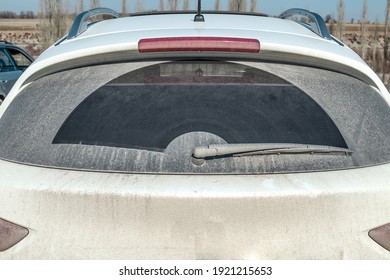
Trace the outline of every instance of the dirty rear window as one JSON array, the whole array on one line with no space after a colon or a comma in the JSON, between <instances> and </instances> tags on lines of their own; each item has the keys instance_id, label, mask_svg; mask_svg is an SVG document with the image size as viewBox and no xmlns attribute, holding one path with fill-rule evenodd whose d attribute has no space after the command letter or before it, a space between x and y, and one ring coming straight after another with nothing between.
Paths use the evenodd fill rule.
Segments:
<instances>
[{"instance_id":1,"label":"dirty rear window","mask_svg":"<svg viewBox=\"0 0 390 280\"><path fill-rule=\"evenodd\" d=\"M337 128L325 111L311 98L301 90L281 78L261 70L240 65L223 63L177 63L150 66L125 74L109 82L90 94L68 117L54 138L53 144L76 144L110 146L163 152L174 139L186 133L198 131L216 134L228 143L302 143L346 147L345 141Z\"/></svg>"},{"instance_id":2,"label":"dirty rear window","mask_svg":"<svg viewBox=\"0 0 390 280\"><path fill-rule=\"evenodd\" d=\"M384 139L389 135L390 117L389 108L372 88L360 81L342 74L324 70L290 65L240 62L206 61L174 61L170 62L151 62L102 65L69 70L42 78L29 85L14 101L0 120L0 138L1 142L11 141L11 145L0 147L0 158L32 164L63 168L102 171L115 171L135 173L185 173L242 174L300 172L342 169L381 163L389 161L389 145ZM241 157L229 156L210 158L202 165L193 164L192 157L195 148L211 145L250 144L256 143L273 144L288 143L343 148L350 150L352 154L323 154L311 153L258 155ZM370 141L370 134L378 136Z\"/></svg>"}]
</instances>

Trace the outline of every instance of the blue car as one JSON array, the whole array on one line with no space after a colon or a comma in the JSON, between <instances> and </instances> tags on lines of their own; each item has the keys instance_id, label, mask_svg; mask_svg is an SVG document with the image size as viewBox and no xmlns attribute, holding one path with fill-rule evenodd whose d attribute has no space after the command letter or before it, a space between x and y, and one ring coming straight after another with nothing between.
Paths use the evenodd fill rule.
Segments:
<instances>
[{"instance_id":1,"label":"blue car","mask_svg":"<svg viewBox=\"0 0 390 280\"><path fill-rule=\"evenodd\" d=\"M0 41L0 106L3 101L10 90L16 81L21 75L25 70L34 60L26 51L19 47L11 43L4 41Z\"/></svg>"}]
</instances>

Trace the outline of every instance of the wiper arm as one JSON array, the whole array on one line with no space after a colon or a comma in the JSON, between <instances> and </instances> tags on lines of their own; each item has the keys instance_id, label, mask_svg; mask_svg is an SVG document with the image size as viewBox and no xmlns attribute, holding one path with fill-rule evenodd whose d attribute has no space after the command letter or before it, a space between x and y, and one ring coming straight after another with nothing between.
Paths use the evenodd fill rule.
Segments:
<instances>
[{"instance_id":1,"label":"wiper arm","mask_svg":"<svg viewBox=\"0 0 390 280\"><path fill-rule=\"evenodd\" d=\"M285 154L318 154L347 155L351 155L352 153L351 149L330 146L318 145L294 144L288 144L290 143L282 144L261 143L257 144L224 144L212 145L196 147L193 152L193 157L197 159L204 159L212 157L225 156L232 156L236 157L247 156L262 155Z\"/></svg>"}]
</instances>

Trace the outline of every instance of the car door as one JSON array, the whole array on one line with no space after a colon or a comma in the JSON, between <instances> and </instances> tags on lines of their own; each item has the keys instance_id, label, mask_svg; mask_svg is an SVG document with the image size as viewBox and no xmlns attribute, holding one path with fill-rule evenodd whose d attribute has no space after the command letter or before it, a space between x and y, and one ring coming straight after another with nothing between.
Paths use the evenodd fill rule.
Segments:
<instances>
[{"instance_id":1,"label":"car door","mask_svg":"<svg viewBox=\"0 0 390 280\"><path fill-rule=\"evenodd\" d=\"M13 48L5 48L0 50L0 93L5 97L24 70L32 63L32 59L17 49Z\"/></svg>"}]
</instances>

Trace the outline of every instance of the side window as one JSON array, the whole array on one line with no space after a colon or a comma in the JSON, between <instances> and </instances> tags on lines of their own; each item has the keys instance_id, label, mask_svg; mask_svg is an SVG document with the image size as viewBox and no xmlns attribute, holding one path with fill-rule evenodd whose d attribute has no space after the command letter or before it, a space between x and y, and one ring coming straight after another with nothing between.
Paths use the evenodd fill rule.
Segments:
<instances>
[{"instance_id":1,"label":"side window","mask_svg":"<svg viewBox=\"0 0 390 280\"><path fill-rule=\"evenodd\" d=\"M29 66L32 62L28 57L21 52L15 49L8 49L9 54L11 55L15 63L18 70L23 70Z\"/></svg>"},{"instance_id":2,"label":"side window","mask_svg":"<svg viewBox=\"0 0 390 280\"><path fill-rule=\"evenodd\" d=\"M0 72L4 72L15 71L15 68L13 63L8 55L5 51L4 49L0 49Z\"/></svg>"}]
</instances>

